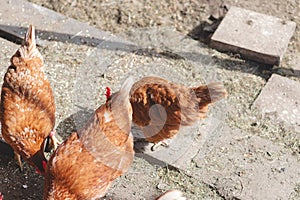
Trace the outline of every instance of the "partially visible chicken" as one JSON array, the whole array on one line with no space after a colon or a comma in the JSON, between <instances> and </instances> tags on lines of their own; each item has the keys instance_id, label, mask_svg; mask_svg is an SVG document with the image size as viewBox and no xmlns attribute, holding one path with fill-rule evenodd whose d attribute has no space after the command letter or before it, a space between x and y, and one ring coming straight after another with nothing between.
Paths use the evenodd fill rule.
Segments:
<instances>
[{"instance_id":1,"label":"partially visible chicken","mask_svg":"<svg viewBox=\"0 0 300 200\"><path fill-rule=\"evenodd\" d=\"M140 127L146 140L150 142L157 143L173 137L178 133L180 126L186 126L194 124L198 120L206 117L206 113L208 110L208 105L221 99L227 95L222 83L217 82L206 85L202 85L198 87L194 87L188 88L182 85L176 84L159 77L144 77L133 85L130 94L130 100L133 110L133 122Z\"/></svg>"},{"instance_id":2,"label":"partially visible chicken","mask_svg":"<svg viewBox=\"0 0 300 200\"><path fill-rule=\"evenodd\" d=\"M44 193L44 200L61 199L67 199L71 200L80 199L93 199L103 197L106 193L113 180L117 178L129 169L128 168L131 166L134 155L133 144L133 139L131 133L132 109L129 100L129 92L133 82L130 78L123 85L120 91L108 98L107 102L98 108L86 124L78 133L74 132L65 142L61 144L49 160L46 170Z\"/></svg>"},{"instance_id":3,"label":"partially visible chicken","mask_svg":"<svg viewBox=\"0 0 300 200\"><path fill-rule=\"evenodd\" d=\"M45 171L43 167L46 161L43 150L44 142L45 138L52 132L55 122L55 106L53 94L49 81L45 78L43 67L43 59L40 53L36 47L35 32L34 28L31 24L21 46L13 56L11 59L11 65L9 66L4 78L4 82L2 86L0 112L2 135L5 140L14 150L22 171L22 165L20 156L42 173ZM57 141L54 136L51 136L54 145Z\"/></svg>"},{"instance_id":4,"label":"partially visible chicken","mask_svg":"<svg viewBox=\"0 0 300 200\"><path fill-rule=\"evenodd\" d=\"M171 190L169 191L168 191L161 195L157 198L155 199L158 200L186 200L186 199L183 195L181 191L177 190Z\"/></svg>"}]
</instances>

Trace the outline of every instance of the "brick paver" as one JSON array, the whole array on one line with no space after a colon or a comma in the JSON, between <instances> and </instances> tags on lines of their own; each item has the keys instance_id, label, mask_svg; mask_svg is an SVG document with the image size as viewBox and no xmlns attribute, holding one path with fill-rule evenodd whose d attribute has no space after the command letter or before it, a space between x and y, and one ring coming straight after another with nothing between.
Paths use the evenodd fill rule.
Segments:
<instances>
[{"instance_id":1,"label":"brick paver","mask_svg":"<svg viewBox=\"0 0 300 200\"><path fill-rule=\"evenodd\" d=\"M300 128L300 83L296 81L290 79L276 74L273 74L267 83L254 103L254 106L259 109L263 113L272 113L276 114L279 120L282 120L289 124L293 125Z\"/></svg>"},{"instance_id":2,"label":"brick paver","mask_svg":"<svg viewBox=\"0 0 300 200\"><path fill-rule=\"evenodd\" d=\"M228 128L222 132L222 135L211 152L204 157L200 154L195 157L194 160L198 167L192 172L193 176L201 180L215 188L226 199L238 198L239 199L288 199L299 180L300 172L300 164L297 160L297 156L293 156L291 152L283 147L268 140L247 133L240 130L233 130Z\"/></svg>"},{"instance_id":3,"label":"brick paver","mask_svg":"<svg viewBox=\"0 0 300 200\"><path fill-rule=\"evenodd\" d=\"M236 7L231 7L216 31L215 32L212 37L211 46L222 51L228 51L241 54L243 57L267 64L278 65L280 62L286 50L290 39L295 31L296 23L291 21L286 21L275 17L262 14Z\"/></svg>"}]
</instances>

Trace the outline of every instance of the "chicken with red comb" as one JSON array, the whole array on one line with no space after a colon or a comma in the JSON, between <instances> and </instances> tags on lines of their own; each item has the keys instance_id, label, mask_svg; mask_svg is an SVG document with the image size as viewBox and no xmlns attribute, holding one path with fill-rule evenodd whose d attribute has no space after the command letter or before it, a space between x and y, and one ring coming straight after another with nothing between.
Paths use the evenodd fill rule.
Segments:
<instances>
[{"instance_id":1,"label":"chicken with red comb","mask_svg":"<svg viewBox=\"0 0 300 200\"><path fill-rule=\"evenodd\" d=\"M114 180L127 171L131 165L134 157L133 140L131 133L132 109L129 100L129 92L133 82L130 78L126 81L118 92L113 94L107 99L106 103L100 106L82 129L77 132L72 133L68 139L60 145L51 157L47 165L45 179L44 196L44 200L61 199L77 200L82 199L96 199L104 196L112 182Z\"/></svg>"},{"instance_id":2,"label":"chicken with red comb","mask_svg":"<svg viewBox=\"0 0 300 200\"><path fill-rule=\"evenodd\" d=\"M44 155L44 142L54 127L55 121L55 106L53 93L50 84L45 75L44 70L43 58L36 46L35 31L34 26L30 25L21 46L11 58L11 64L8 68L4 78L4 82L2 86L0 112L2 134L4 139L13 149L18 160L19 164L22 170L21 157L31 165L44 174L43 162L47 161ZM57 146L57 140L53 137L51 137L55 146Z\"/></svg>"}]
</instances>

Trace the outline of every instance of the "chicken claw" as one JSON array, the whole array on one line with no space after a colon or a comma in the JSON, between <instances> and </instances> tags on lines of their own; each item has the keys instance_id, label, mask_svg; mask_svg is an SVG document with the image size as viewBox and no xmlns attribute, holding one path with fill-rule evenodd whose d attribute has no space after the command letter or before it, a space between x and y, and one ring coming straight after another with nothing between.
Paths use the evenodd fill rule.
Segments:
<instances>
[{"instance_id":1,"label":"chicken claw","mask_svg":"<svg viewBox=\"0 0 300 200\"><path fill-rule=\"evenodd\" d=\"M151 148L151 151L155 151L156 150L161 146L166 147L164 148L168 148L170 144L171 139L170 141L170 139L166 139L164 140L154 144L153 145Z\"/></svg>"},{"instance_id":2,"label":"chicken claw","mask_svg":"<svg viewBox=\"0 0 300 200\"><path fill-rule=\"evenodd\" d=\"M54 130L50 132L49 136L51 139L54 150L56 150L59 144L60 144L59 140L55 137L56 131Z\"/></svg>"},{"instance_id":3,"label":"chicken claw","mask_svg":"<svg viewBox=\"0 0 300 200\"><path fill-rule=\"evenodd\" d=\"M23 163L22 163L20 154L19 154L16 152L14 152L15 156L15 158L17 161L21 171L23 171Z\"/></svg>"}]
</instances>

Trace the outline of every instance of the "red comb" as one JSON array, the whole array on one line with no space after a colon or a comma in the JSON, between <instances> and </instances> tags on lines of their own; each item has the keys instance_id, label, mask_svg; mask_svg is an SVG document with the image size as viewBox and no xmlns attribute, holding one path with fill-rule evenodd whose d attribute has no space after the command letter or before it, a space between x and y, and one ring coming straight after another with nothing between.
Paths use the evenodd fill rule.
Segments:
<instances>
[{"instance_id":1,"label":"red comb","mask_svg":"<svg viewBox=\"0 0 300 200\"><path fill-rule=\"evenodd\" d=\"M41 175L42 174L40 170L38 169L36 169L36 173ZM1 200L1 197L0 199Z\"/></svg>"},{"instance_id":2,"label":"red comb","mask_svg":"<svg viewBox=\"0 0 300 200\"><path fill-rule=\"evenodd\" d=\"M3 200L4 196L5 195L2 195L1 191L0 194L0 200Z\"/></svg>"},{"instance_id":3,"label":"red comb","mask_svg":"<svg viewBox=\"0 0 300 200\"><path fill-rule=\"evenodd\" d=\"M108 99L111 95L111 89L108 87L106 87L106 92L105 97L106 95L106 100L108 100Z\"/></svg>"},{"instance_id":4,"label":"red comb","mask_svg":"<svg viewBox=\"0 0 300 200\"><path fill-rule=\"evenodd\" d=\"M46 161L42 161L42 165L44 170L46 170L47 164L47 162Z\"/></svg>"},{"instance_id":5,"label":"red comb","mask_svg":"<svg viewBox=\"0 0 300 200\"><path fill-rule=\"evenodd\" d=\"M42 166L45 172L46 169L47 163L46 161L42 161ZM43 173L38 169L36 169L36 173L42 175ZM1 200L1 197L0 199Z\"/></svg>"},{"instance_id":6,"label":"red comb","mask_svg":"<svg viewBox=\"0 0 300 200\"><path fill-rule=\"evenodd\" d=\"M49 137L53 137L55 134L56 133L55 130L52 130L49 135Z\"/></svg>"}]
</instances>

